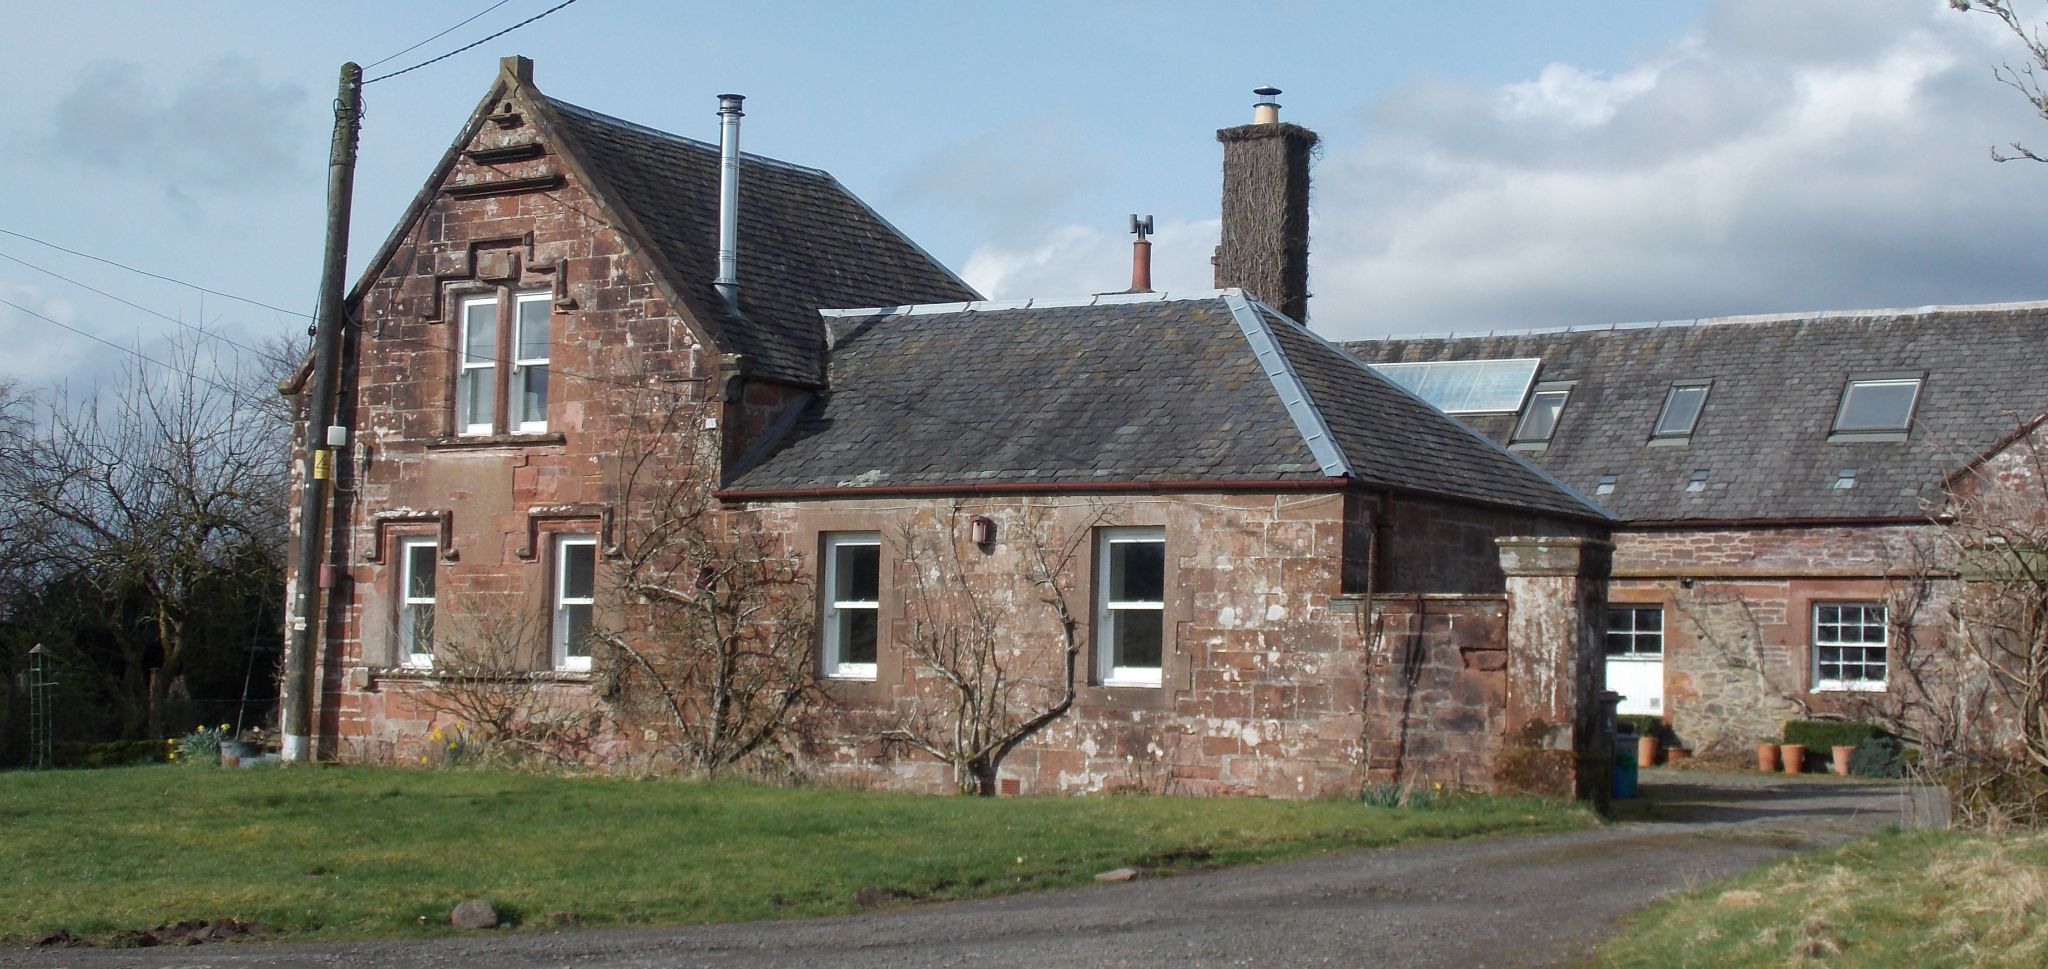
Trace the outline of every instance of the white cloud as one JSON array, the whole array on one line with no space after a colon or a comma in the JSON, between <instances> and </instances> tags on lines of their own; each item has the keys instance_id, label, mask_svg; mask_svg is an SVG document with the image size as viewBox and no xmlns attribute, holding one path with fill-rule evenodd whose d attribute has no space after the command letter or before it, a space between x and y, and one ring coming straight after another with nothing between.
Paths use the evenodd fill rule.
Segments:
<instances>
[{"instance_id":1,"label":"white cloud","mask_svg":"<svg viewBox=\"0 0 2048 969\"><path fill-rule=\"evenodd\" d=\"M1070 296L1127 290L1131 283L1133 237L1083 225L1065 225L1038 238L1014 244L990 243L978 247L968 256L961 273L968 282L990 299L1019 299L1031 297ZM1158 220L1158 230L1152 237L1152 289L1169 291L1213 289L1213 272L1210 261L1220 229L1217 219L1202 221Z\"/></svg>"},{"instance_id":2,"label":"white cloud","mask_svg":"<svg viewBox=\"0 0 2048 969\"><path fill-rule=\"evenodd\" d=\"M28 313L7 305L0 305L0 345L11 349L0 357L0 379L12 378L20 385L45 385L96 368L103 356L117 352L39 318L35 314L84 329L78 321L78 306L69 300L55 297L34 286L0 281L0 299L26 308Z\"/></svg>"},{"instance_id":3,"label":"white cloud","mask_svg":"<svg viewBox=\"0 0 2048 969\"><path fill-rule=\"evenodd\" d=\"M1519 121L1554 121L1577 127L1597 125L1610 120L1622 105L1651 89L1656 84L1658 69L1645 67L1611 77L1567 64L1554 63L1546 66L1535 80L1508 84L1501 89L1500 116L1505 119Z\"/></svg>"}]
</instances>

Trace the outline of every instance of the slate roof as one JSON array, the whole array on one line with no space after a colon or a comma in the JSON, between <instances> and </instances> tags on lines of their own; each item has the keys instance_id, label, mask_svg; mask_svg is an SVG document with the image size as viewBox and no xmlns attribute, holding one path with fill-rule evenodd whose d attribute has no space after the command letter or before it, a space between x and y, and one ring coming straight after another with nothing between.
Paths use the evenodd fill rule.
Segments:
<instances>
[{"instance_id":1,"label":"slate roof","mask_svg":"<svg viewBox=\"0 0 2048 969\"><path fill-rule=\"evenodd\" d=\"M723 350L750 356L757 376L815 385L822 377L823 338L818 313L820 308L972 300L979 295L825 172L743 152L740 171L739 272L741 316L732 315L716 291L719 146L657 131L531 92L533 101L551 110L552 127L609 202L635 216L692 316L708 327Z\"/></svg>"},{"instance_id":2,"label":"slate roof","mask_svg":"<svg viewBox=\"0 0 2048 969\"><path fill-rule=\"evenodd\" d=\"M804 414L771 454L739 473L729 486L737 492L1007 484L1323 480L1343 476L1362 483L1587 518L1604 514L1530 466L1390 384L1331 344L1233 289L1188 297L1115 295L1082 300L892 308L838 316L830 322L838 339L830 354L830 389Z\"/></svg>"},{"instance_id":3,"label":"slate roof","mask_svg":"<svg viewBox=\"0 0 2048 969\"><path fill-rule=\"evenodd\" d=\"M1460 338L1404 338L1348 343L1347 347L1369 363L1541 357L1536 382L1575 381L1550 444L1529 459L1589 495L1603 474L1620 475L1614 491L1597 499L1626 522L1654 522L1920 517L1941 497L1942 480L2009 436L2020 423L2048 412L2048 374L2040 361L2048 339L2048 302L1700 321L1690 325L1571 330ZM1925 374L1913 423L1903 440L1844 439L1830 432L1846 381L1894 373ZM1693 435L1681 446L1651 446L1651 431L1673 382L1711 380L1712 386ZM1512 432L1516 416L1469 415L1466 422L1504 442ZM1685 483L1697 469L1709 472L1705 491L1687 492ZM1853 488L1835 488L1840 470L1857 469Z\"/></svg>"}]
</instances>

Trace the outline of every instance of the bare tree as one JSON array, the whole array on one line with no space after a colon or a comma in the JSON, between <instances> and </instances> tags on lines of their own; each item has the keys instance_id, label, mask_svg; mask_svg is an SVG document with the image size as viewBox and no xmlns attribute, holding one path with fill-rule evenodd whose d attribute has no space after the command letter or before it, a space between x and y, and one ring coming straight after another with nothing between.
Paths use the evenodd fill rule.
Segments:
<instances>
[{"instance_id":1,"label":"bare tree","mask_svg":"<svg viewBox=\"0 0 2048 969\"><path fill-rule=\"evenodd\" d=\"M54 395L43 427L0 444L0 503L34 516L48 534L39 544L44 566L91 584L107 602L137 602L142 623L118 627L123 698L130 706L125 733L163 735L165 704L186 667L191 627L209 608L208 596L227 574L274 567L284 531L289 427L257 404L274 374L259 364L222 358L197 339L174 346L161 364L137 360L112 391L82 403Z\"/></svg>"},{"instance_id":2,"label":"bare tree","mask_svg":"<svg viewBox=\"0 0 2048 969\"><path fill-rule=\"evenodd\" d=\"M906 600L907 632L901 639L914 691L902 704L897 724L882 734L883 739L910 745L950 765L959 792L994 796L1001 763L1012 751L1068 712L1076 697L1080 650L1079 623L1070 604L1075 556L1083 552L1094 527L1107 518L1099 507L1085 525L1060 533L1052 506L1028 502L1008 528L1005 543L1015 550L1021 575L971 567L968 556L978 555L961 523L966 510L957 501L929 528L908 521L898 532L907 580ZM1044 621L1034 624L1014 593L1020 577L1043 610Z\"/></svg>"},{"instance_id":3,"label":"bare tree","mask_svg":"<svg viewBox=\"0 0 2048 969\"><path fill-rule=\"evenodd\" d=\"M1951 6L1958 11L1979 11L1998 18L2023 45L2028 59L2015 67L2010 61L1993 68L1994 75L1999 81L2016 90L2033 106L2038 116L2048 121L2048 91L2043 88L2042 73L2048 73L2048 43L2043 40L2040 27L2029 23L2015 10L2011 0L1949 0ZM1994 161L2028 160L2036 162L2048 162L2048 158L2033 151L2019 141L2009 143L2011 155L1995 146L1989 150Z\"/></svg>"},{"instance_id":4,"label":"bare tree","mask_svg":"<svg viewBox=\"0 0 2048 969\"><path fill-rule=\"evenodd\" d=\"M528 610L483 607L457 608L434 628L432 688L417 694L420 705L441 715L446 743L461 745L466 755L494 763L568 765L587 762L595 756L596 742L604 726L601 713L564 702L550 673L523 668L521 657L534 655L542 646L547 632Z\"/></svg>"},{"instance_id":5,"label":"bare tree","mask_svg":"<svg viewBox=\"0 0 2048 969\"><path fill-rule=\"evenodd\" d=\"M711 775L775 746L796 727L815 696L815 591L797 552L763 526L758 510L723 507L713 495L719 464L718 438L706 425L711 408L691 397L666 391L642 393L628 423L635 429L616 460L611 486L619 512L617 549L606 561L619 597L616 624L594 627L615 712L623 719L659 723L652 733L681 763Z\"/></svg>"}]
</instances>

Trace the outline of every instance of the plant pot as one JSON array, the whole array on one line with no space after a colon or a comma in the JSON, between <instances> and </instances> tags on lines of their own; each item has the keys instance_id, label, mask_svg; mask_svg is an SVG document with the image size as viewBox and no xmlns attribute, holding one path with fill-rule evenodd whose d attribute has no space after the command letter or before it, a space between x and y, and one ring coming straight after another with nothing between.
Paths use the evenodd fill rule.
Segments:
<instances>
[{"instance_id":1,"label":"plant pot","mask_svg":"<svg viewBox=\"0 0 2048 969\"><path fill-rule=\"evenodd\" d=\"M1785 744L1780 747L1784 769L1786 773L1795 774L1803 772L1806 749L1803 744Z\"/></svg>"},{"instance_id":2,"label":"plant pot","mask_svg":"<svg viewBox=\"0 0 2048 969\"><path fill-rule=\"evenodd\" d=\"M1689 760L1692 752L1689 748L1679 747L1671 747L1664 751L1666 764L1675 764Z\"/></svg>"},{"instance_id":3,"label":"plant pot","mask_svg":"<svg viewBox=\"0 0 2048 969\"><path fill-rule=\"evenodd\" d=\"M220 742L220 755L221 765L227 767L239 766L244 759L256 757L261 753L260 746L254 743L230 740Z\"/></svg>"},{"instance_id":4,"label":"plant pot","mask_svg":"<svg viewBox=\"0 0 2048 969\"><path fill-rule=\"evenodd\" d=\"M1777 743L1765 742L1760 742L1756 749L1758 771L1768 773L1773 772L1777 769L1780 755L1780 747Z\"/></svg>"},{"instance_id":5,"label":"plant pot","mask_svg":"<svg viewBox=\"0 0 2048 969\"><path fill-rule=\"evenodd\" d=\"M1851 760L1857 747L1853 745L1837 745L1832 747L1832 756L1834 771L1839 776L1848 777L1851 772Z\"/></svg>"},{"instance_id":6,"label":"plant pot","mask_svg":"<svg viewBox=\"0 0 2048 969\"><path fill-rule=\"evenodd\" d=\"M1659 739L1654 736L1643 736L1638 739L1637 748L1637 765L1642 768L1656 767L1658 761Z\"/></svg>"}]
</instances>

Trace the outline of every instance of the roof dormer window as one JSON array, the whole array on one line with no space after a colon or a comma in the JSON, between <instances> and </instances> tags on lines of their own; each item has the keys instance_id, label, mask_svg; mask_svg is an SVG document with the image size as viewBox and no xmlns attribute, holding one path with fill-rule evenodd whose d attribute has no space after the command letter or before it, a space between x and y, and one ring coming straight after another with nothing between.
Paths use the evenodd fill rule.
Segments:
<instances>
[{"instance_id":1,"label":"roof dormer window","mask_svg":"<svg viewBox=\"0 0 2048 969\"><path fill-rule=\"evenodd\" d=\"M1832 429L1836 434L1902 434L1908 430L1914 413L1922 379L1916 375L1886 376L1850 379L1844 388Z\"/></svg>"},{"instance_id":2,"label":"roof dormer window","mask_svg":"<svg viewBox=\"0 0 2048 969\"><path fill-rule=\"evenodd\" d=\"M1706 382L1686 382L1672 385L1652 431L1653 438L1669 439L1689 437L1694 431L1708 395L1710 384Z\"/></svg>"}]
</instances>

